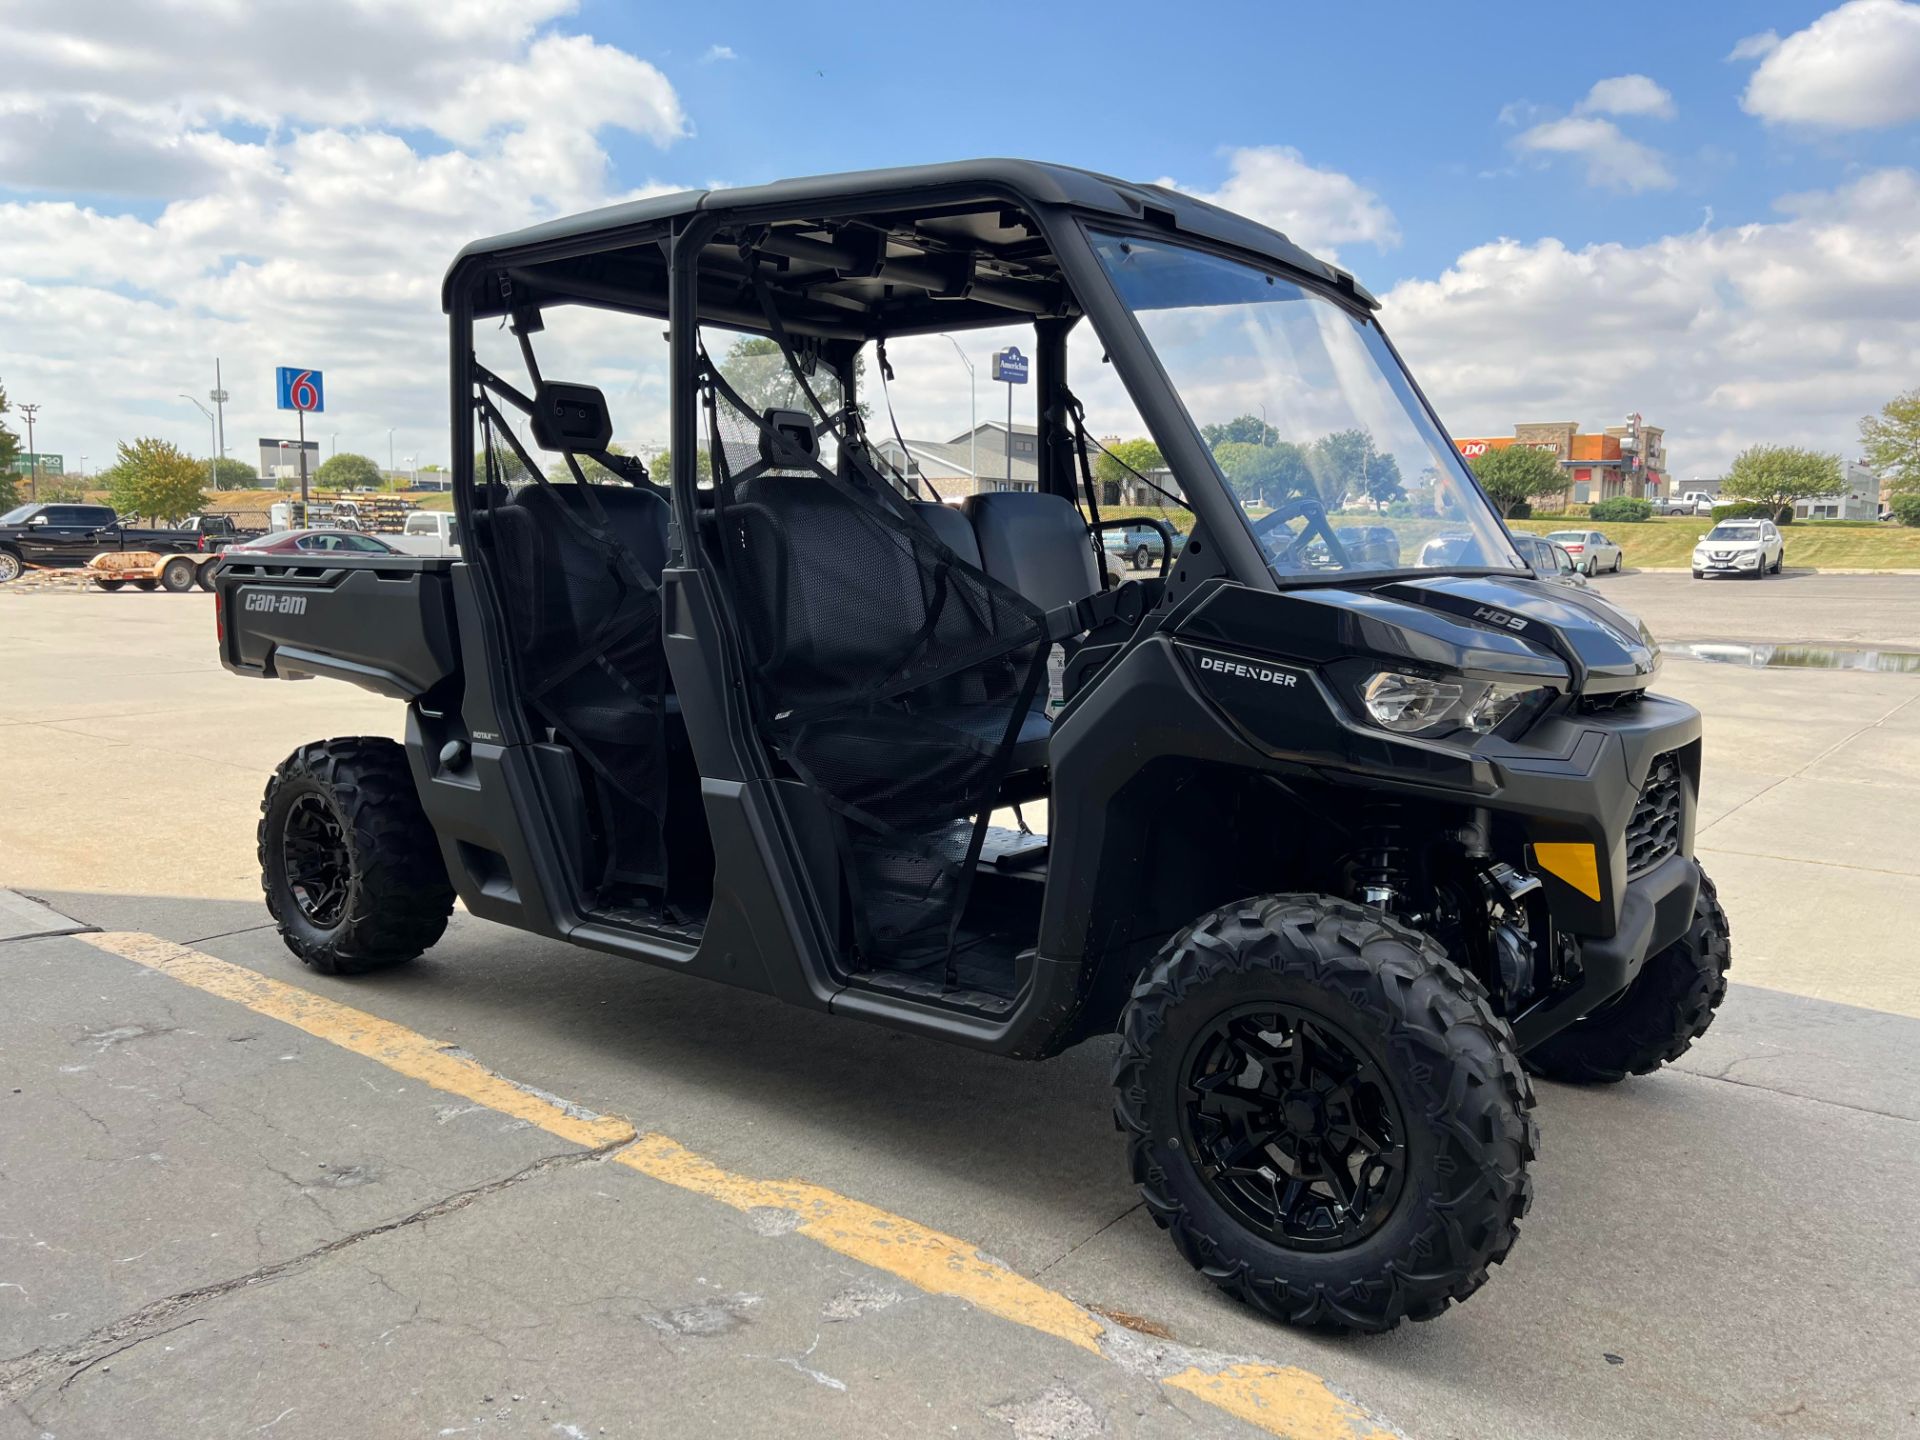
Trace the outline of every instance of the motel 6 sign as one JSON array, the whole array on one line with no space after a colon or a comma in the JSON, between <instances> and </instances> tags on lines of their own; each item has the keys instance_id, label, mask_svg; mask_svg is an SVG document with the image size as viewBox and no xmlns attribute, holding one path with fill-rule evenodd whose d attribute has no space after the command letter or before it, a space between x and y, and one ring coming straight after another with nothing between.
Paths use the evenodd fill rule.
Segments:
<instances>
[{"instance_id":1,"label":"motel 6 sign","mask_svg":"<svg viewBox=\"0 0 1920 1440\"><path fill-rule=\"evenodd\" d=\"M317 413L324 411L323 372L292 367L277 367L278 409Z\"/></svg>"}]
</instances>

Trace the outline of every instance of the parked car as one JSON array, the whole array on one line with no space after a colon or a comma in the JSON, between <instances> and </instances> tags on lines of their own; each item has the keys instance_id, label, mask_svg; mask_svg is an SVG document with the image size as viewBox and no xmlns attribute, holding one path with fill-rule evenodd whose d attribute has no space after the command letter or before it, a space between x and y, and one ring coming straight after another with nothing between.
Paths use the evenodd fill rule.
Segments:
<instances>
[{"instance_id":1,"label":"parked car","mask_svg":"<svg viewBox=\"0 0 1920 1440\"><path fill-rule=\"evenodd\" d=\"M1600 531L1565 530L1550 533L1547 538L1563 546L1571 557L1576 567L1590 578L1603 570L1618 573L1623 565L1623 550Z\"/></svg>"},{"instance_id":2,"label":"parked car","mask_svg":"<svg viewBox=\"0 0 1920 1440\"><path fill-rule=\"evenodd\" d=\"M1517 549L1539 578L1556 581L1574 588L1586 588L1589 582L1575 565L1568 551L1561 545L1545 536L1524 532L1515 532L1513 538Z\"/></svg>"},{"instance_id":3,"label":"parked car","mask_svg":"<svg viewBox=\"0 0 1920 1440\"><path fill-rule=\"evenodd\" d=\"M391 555L402 553L384 540L360 532L334 528L315 528L271 533L228 548L224 553L229 556L272 554L296 555L337 553L342 554Z\"/></svg>"},{"instance_id":4,"label":"parked car","mask_svg":"<svg viewBox=\"0 0 1920 1440\"><path fill-rule=\"evenodd\" d=\"M83 568L98 555L110 552L150 552L160 556L201 550L201 537L197 530L135 528L106 505L49 503L25 503L0 516L0 583L14 580L27 568Z\"/></svg>"},{"instance_id":5,"label":"parked car","mask_svg":"<svg viewBox=\"0 0 1920 1440\"><path fill-rule=\"evenodd\" d=\"M1743 575L1759 579L1770 573L1779 574L1784 564L1784 539L1773 521L1762 519L1725 520L1717 524L1697 543L1692 556L1692 576L1697 580L1712 575Z\"/></svg>"},{"instance_id":6,"label":"parked car","mask_svg":"<svg viewBox=\"0 0 1920 1440\"><path fill-rule=\"evenodd\" d=\"M1333 530L1346 559L1346 565L1339 565L1333 559L1327 542L1323 539L1314 540L1305 547L1304 560L1308 567L1318 569L1362 568L1373 569L1398 569L1402 560L1399 536L1388 526L1338 526Z\"/></svg>"},{"instance_id":7,"label":"parked car","mask_svg":"<svg viewBox=\"0 0 1920 1440\"><path fill-rule=\"evenodd\" d=\"M440 557L460 555L460 533L458 518L449 512L416 511L407 516L400 534L387 542L402 553Z\"/></svg>"}]
</instances>

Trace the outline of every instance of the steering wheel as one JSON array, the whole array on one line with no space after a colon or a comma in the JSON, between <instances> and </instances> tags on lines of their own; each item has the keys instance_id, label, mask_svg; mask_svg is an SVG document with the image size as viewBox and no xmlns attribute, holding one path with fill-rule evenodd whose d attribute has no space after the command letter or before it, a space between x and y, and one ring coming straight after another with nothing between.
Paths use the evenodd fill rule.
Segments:
<instances>
[{"instance_id":1,"label":"steering wheel","mask_svg":"<svg viewBox=\"0 0 1920 1440\"><path fill-rule=\"evenodd\" d=\"M1352 562L1328 521L1323 504L1316 496L1304 495L1284 503L1252 524L1253 533L1261 542L1275 565L1289 564L1297 551L1301 550L1317 531L1327 544L1329 557L1341 569L1352 569ZM1298 535L1290 534L1282 547L1268 542L1266 533L1293 519L1305 520Z\"/></svg>"}]
</instances>

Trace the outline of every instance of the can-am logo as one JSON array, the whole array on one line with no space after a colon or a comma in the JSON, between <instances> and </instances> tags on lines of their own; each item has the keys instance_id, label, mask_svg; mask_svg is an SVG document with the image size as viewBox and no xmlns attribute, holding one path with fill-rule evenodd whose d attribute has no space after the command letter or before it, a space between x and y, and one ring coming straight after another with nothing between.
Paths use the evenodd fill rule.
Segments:
<instances>
[{"instance_id":1,"label":"can-am logo","mask_svg":"<svg viewBox=\"0 0 1920 1440\"><path fill-rule=\"evenodd\" d=\"M1297 685L1298 676L1294 673L1260 665L1226 659L1210 655L1204 655L1199 658L1199 668L1204 671L1211 671L1289 688Z\"/></svg>"},{"instance_id":2,"label":"can-am logo","mask_svg":"<svg viewBox=\"0 0 1920 1440\"><path fill-rule=\"evenodd\" d=\"M275 595L269 592L246 592L242 609L251 613L268 613L280 615L303 615L306 608L308 597L303 595Z\"/></svg>"},{"instance_id":3,"label":"can-am logo","mask_svg":"<svg viewBox=\"0 0 1920 1440\"><path fill-rule=\"evenodd\" d=\"M1518 632L1524 630L1528 623L1524 618L1496 608L1482 606L1475 609L1472 618L1492 625Z\"/></svg>"}]
</instances>

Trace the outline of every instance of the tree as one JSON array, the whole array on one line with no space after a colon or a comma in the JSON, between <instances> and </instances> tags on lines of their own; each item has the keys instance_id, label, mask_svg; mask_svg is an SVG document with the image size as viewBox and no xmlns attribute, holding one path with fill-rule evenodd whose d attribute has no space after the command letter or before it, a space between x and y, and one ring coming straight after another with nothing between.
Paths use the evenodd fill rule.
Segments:
<instances>
[{"instance_id":1,"label":"tree","mask_svg":"<svg viewBox=\"0 0 1920 1440\"><path fill-rule=\"evenodd\" d=\"M749 403L757 417L769 409L785 409L811 412L812 408L776 342L767 338L745 337L736 340L727 350L719 367L730 385ZM823 405L834 407L841 397L837 379L830 368L822 363L807 378L808 385ZM860 393L865 373L864 351L855 354L853 369L856 393ZM863 419L870 415L870 407L863 399L857 408Z\"/></svg>"},{"instance_id":2,"label":"tree","mask_svg":"<svg viewBox=\"0 0 1920 1440\"><path fill-rule=\"evenodd\" d=\"M1788 511L1796 499L1833 494L1845 488L1840 455L1798 447L1757 445L1742 451L1735 459L1721 487L1722 496L1766 503L1777 512Z\"/></svg>"},{"instance_id":3,"label":"tree","mask_svg":"<svg viewBox=\"0 0 1920 1440\"><path fill-rule=\"evenodd\" d=\"M21 503L18 478L9 471L0 471L0 513L11 510Z\"/></svg>"},{"instance_id":4,"label":"tree","mask_svg":"<svg viewBox=\"0 0 1920 1440\"><path fill-rule=\"evenodd\" d=\"M1367 498L1382 504L1404 495L1396 458L1378 451L1369 431L1357 428L1328 434L1315 441L1306 458L1324 505L1330 510L1339 508L1350 496Z\"/></svg>"},{"instance_id":5,"label":"tree","mask_svg":"<svg viewBox=\"0 0 1920 1440\"><path fill-rule=\"evenodd\" d=\"M1314 492L1314 482L1305 454L1299 446L1280 441L1261 443L1254 441L1225 440L1213 445L1213 454L1237 496L1244 503L1274 505L1289 497Z\"/></svg>"},{"instance_id":6,"label":"tree","mask_svg":"<svg viewBox=\"0 0 1920 1440\"><path fill-rule=\"evenodd\" d=\"M254 467L232 457L223 457L215 460L213 465L215 488L220 491L259 488L261 481Z\"/></svg>"},{"instance_id":7,"label":"tree","mask_svg":"<svg viewBox=\"0 0 1920 1440\"><path fill-rule=\"evenodd\" d=\"M662 449L649 464L649 472L656 484L668 484L672 473L672 456L670 451ZM710 482L712 475L710 455L705 447L698 447L696 451L697 459L697 482Z\"/></svg>"},{"instance_id":8,"label":"tree","mask_svg":"<svg viewBox=\"0 0 1920 1440\"><path fill-rule=\"evenodd\" d=\"M1559 494L1567 488L1567 478L1554 452L1516 444L1497 448L1491 447L1471 460L1470 465L1482 487L1504 517L1510 515L1517 506L1545 496Z\"/></svg>"},{"instance_id":9,"label":"tree","mask_svg":"<svg viewBox=\"0 0 1920 1440\"><path fill-rule=\"evenodd\" d=\"M1920 387L1894 397L1884 405L1878 415L1865 417L1859 423L1865 463L1886 480L1893 492L1920 493ZM0 409L4 409L3 397L0 397Z\"/></svg>"},{"instance_id":10,"label":"tree","mask_svg":"<svg viewBox=\"0 0 1920 1440\"><path fill-rule=\"evenodd\" d=\"M20 452L18 436L8 427L3 418L0 418L0 477L6 476L11 471L13 463ZM0 417L4 417L9 411L10 407L4 385L0 385Z\"/></svg>"},{"instance_id":11,"label":"tree","mask_svg":"<svg viewBox=\"0 0 1920 1440\"><path fill-rule=\"evenodd\" d=\"M205 507L206 465L165 440L143 436L132 442L119 442L117 463L103 475L112 505L120 513L168 521L178 520Z\"/></svg>"},{"instance_id":12,"label":"tree","mask_svg":"<svg viewBox=\"0 0 1920 1440\"><path fill-rule=\"evenodd\" d=\"M494 460L498 474L494 477L503 483L510 484L530 479L531 475L511 447L502 442L494 447ZM483 484L488 480L488 452L484 449L475 453L474 474L477 482Z\"/></svg>"},{"instance_id":13,"label":"tree","mask_svg":"<svg viewBox=\"0 0 1920 1440\"><path fill-rule=\"evenodd\" d=\"M1120 486L1130 478L1130 471L1145 475L1156 469L1164 468L1165 462L1158 448L1149 438L1116 441L1095 452L1092 467L1095 478L1104 485Z\"/></svg>"},{"instance_id":14,"label":"tree","mask_svg":"<svg viewBox=\"0 0 1920 1440\"><path fill-rule=\"evenodd\" d=\"M587 483L596 484L625 483L623 477L591 457L581 455L576 457ZM547 480L556 483L572 483L574 476L563 458L550 463L545 472ZM625 456L630 452L618 442L609 445L608 454Z\"/></svg>"},{"instance_id":15,"label":"tree","mask_svg":"<svg viewBox=\"0 0 1920 1440\"><path fill-rule=\"evenodd\" d=\"M363 487L378 489L384 484L384 474L371 458L352 452L339 452L323 462L313 474L312 481L316 487L346 492Z\"/></svg>"},{"instance_id":16,"label":"tree","mask_svg":"<svg viewBox=\"0 0 1920 1440\"><path fill-rule=\"evenodd\" d=\"M1281 438L1279 432L1255 415L1245 414L1225 423L1203 426L1201 433L1210 448L1217 450L1223 444L1230 443L1260 446L1272 446L1278 444Z\"/></svg>"},{"instance_id":17,"label":"tree","mask_svg":"<svg viewBox=\"0 0 1920 1440\"><path fill-rule=\"evenodd\" d=\"M49 503L84 503L86 499L86 489L76 478L64 476L49 479L43 475L39 487L39 500Z\"/></svg>"}]
</instances>

